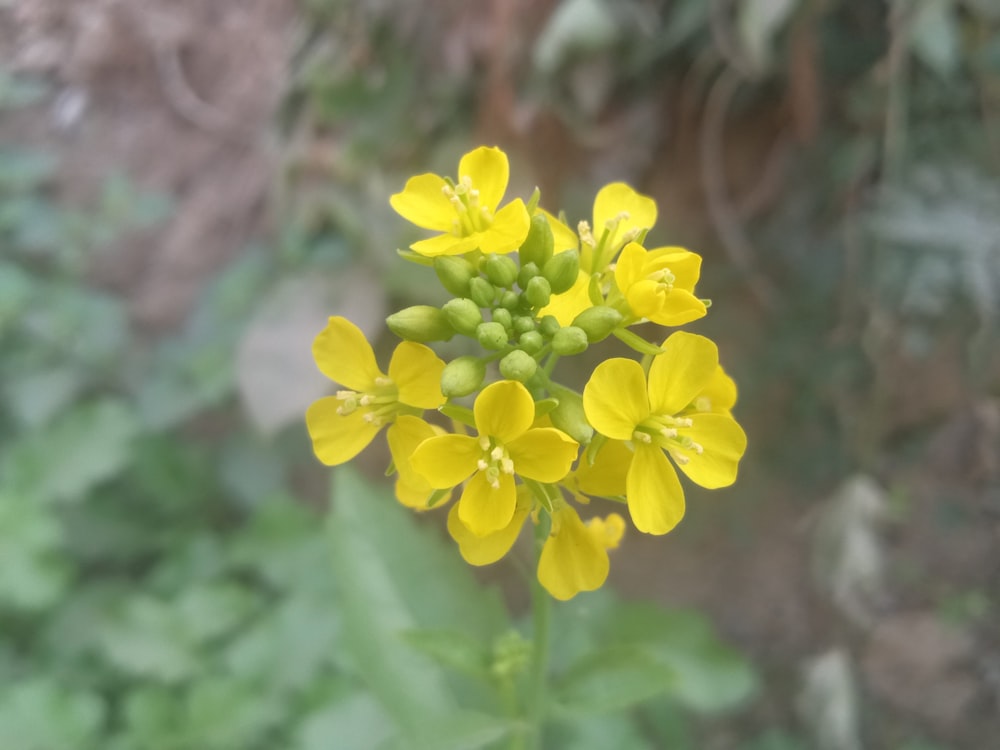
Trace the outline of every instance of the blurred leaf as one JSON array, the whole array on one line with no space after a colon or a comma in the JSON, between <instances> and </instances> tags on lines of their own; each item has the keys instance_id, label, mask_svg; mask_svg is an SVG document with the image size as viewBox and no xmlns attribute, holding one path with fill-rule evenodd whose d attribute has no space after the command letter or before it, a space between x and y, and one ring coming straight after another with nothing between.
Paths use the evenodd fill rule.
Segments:
<instances>
[{"instance_id":1,"label":"blurred leaf","mask_svg":"<svg viewBox=\"0 0 1000 750\"><path fill-rule=\"evenodd\" d=\"M100 698L90 692L70 690L45 677L37 676L18 683L8 683L0 695L0 747L21 750L86 750L100 748L99 733L106 709Z\"/></svg>"},{"instance_id":2,"label":"blurred leaf","mask_svg":"<svg viewBox=\"0 0 1000 750\"><path fill-rule=\"evenodd\" d=\"M0 111L18 109L36 103L48 93L49 85L42 79L20 75L16 75L4 70L0 70Z\"/></svg>"},{"instance_id":3,"label":"blurred leaf","mask_svg":"<svg viewBox=\"0 0 1000 750\"><path fill-rule=\"evenodd\" d=\"M403 635L404 641L414 648L428 656L440 665L478 679L490 680L490 653L484 644L459 631L449 630L425 630L406 631Z\"/></svg>"},{"instance_id":4,"label":"blurred leaf","mask_svg":"<svg viewBox=\"0 0 1000 750\"><path fill-rule=\"evenodd\" d=\"M264 502L267 497L277 495L282 489L284 475L284 467L281 459L276 453L276 446L271 442L267 442L250 433L234 436L226 442L222 453L219 471L221 481L225 488L248 507L254 507Z\"/></svg>"},{"instance_id":5,"label":"blurred leaf","mask_svg":"<svg viewBox=\"0 0 1000 750\"><path fill-rule=\"evenodd\" d=\"M535 43L533 61L536 68L545 75L551 75L574 54L588 55L608 48L618 40L620 33L617 22L604 0L562 0L551 16Z\"/></svg>"},{"instance_id":6,"label":"blurred leaf","mask_svg":"<svg viewBox=\"0 0 1000 750\"><path fill-rule=\"evenodd\" d=\"M312 714L306 718L298 732L295 750L329 750L334 737L337 745L354 750L380 750L392 735L390 720L378 703L370 695L354 694Z\"/></svg>"},{"instance_id":7,"label":"blurred leaf","mask_svg":"<svg viewBox=\"0 0 1000 750\"><path fill-rule=\"evenodd\" d=\"M58 521L47 508L28 496L15 496L12 492L0 490L0 604L27 610L42 609L56 602L63 593L69 579L68 565L59 555L62 534Z\"/></svg>"},{"instance_id":8,"label":"blurred leaf","mask_svg":"<svg viewBox=\"0 0 1000 750\"><path fill-rule=\"evenodd\" d=\"M79 369L64 367L15 376L5 383L3 389L5 399L10 410L26 428L41 428L60 411L64 410L78 393L84 384L84 378Z\"/></svg>"},{"instance_id":9,"label":"blurred leaf","mask_svg":"<svg viewBox=\"0 0 1000 750\"><path fill-rule=\"evenodd\" d=\"M417 526L411 514L387 494L365 483L354 470L342 466L334 472L333 505L330 521L335 576L341 591L344 646L351 651L360 673L404 734L418 744L424 740L441 741L439 747L450 746L439 733L446 716L448 728L457 730L456 720L462 715L458 700L431 661L406 644L403 633L417 629L451 627L486 643L510 626L495 592L485 591L477 583L456 552Z\"/></svg>"},{"instance_id":10,"label":"blurred leaf","mask_svg":"<svg viewBox=\"0 0 1000 750\"><path fill-rule=\"evenodd\" d=\"M20 150L0 149L0 191L5 190L13 192L31 190L41 185L53 176L57 167L57 158L52 154Z\"/></svg>"},{"instance_id":11,"label":"blurred leaf","mask_svg":"<svg viewBox=\"0 0 1000 750\"><path fill-rule=\"evenodd\" d=\"M182 730L188 741L205 750L242 750L255 741L267 736L267 732L282 720L285 708L271 696L266 696L253 684L222 676L213 676L194 684L185 699Z\"/></svg>"},{"instance_id":12,"label":"blurred leaf","mask_svg":"<svg viewBox=\"0 0 1000 750\"><path fill-rule=\"evenodd\" d=\"M51 284L43 287L35 303L22 319L23 330L38 343L57 353L61 361L75 361L86 366L105 365L123 352L129 341L129 327L123 301L116 297L70 284Z\"/></svg>"},{"instance_id":13,"label":"blurred leaf","mask_svg":"<svg viewBox=\"0 0 1000 750\"><path fill-rule=\"evenodd\" d=\"M938 74L944 77L952 75L956 70L960 61L960 37L954 0L920 0L910 25L910 44L914 53L921 61Z\"/></svg>"},{"instance_id":14,"label":"blurred leaf","mask_svg":"<svg viewBox=\"0 0 1000 750\"><path fill-rule=\"evenodd\" d=\"M27 307L35 288L35 281L28 273L18 266L11 263L0 261L0 338L4 334L6 329L11 326L18 314Z\"/></svg>"},{"instance_id":15,"label":"blurred leaf","mask_svg":"<svg viewBox=\"0 0 1000 750\"><path fill-rule=\"evenodd\" d=\"M737 29L744 53L755 72L762 73L770 68L774 55L775 38L790 18L797 5L797 0L741 0L738 8Z\"/></svg>"},{"instance_id":16,"label":"blurred leaf","mask_svg":"<svg viewBox=\"0 0 1000 750\"><path fill-rule=\"evenodd\" d=\"M610 648L595 652L583 658L559 679L560 686L555 695L561 709L576 713L612 712L621 711L656 696L665 694L675 687L676 678L673 670L657 659L656 655L641 648L627 646Z\"/></svg>"},{"instance_id":17,"label":"blurred leaf","mask_svg":"<svg viewBox=\"0 0 1000 750\"><path fill-rule=\"evenodd\" d=\"M30 434L12 446L0 463L2 474L14 490L42 501L77 501L96 485L113 477L124 469L131 456L131 444L140 429L134 415L126 402L107 398L73 408L43 431Z\"/></svg>"},{"instance_id":18,"label":"blurred leaf","mask_svg":"<svg viewBox=\"0 0 1000 750\"><path fill-rule=\"evenodd\" d=\"M768 730L748 743L747 745L741 747L741 750L808 750L806 746L798 739L782 730Z\"/></svg>"},{"instance_id":19,"label":"blurred leaf","mask_svg":"<svg viewBox=\"0 0 1000 750\"><path fill-rule=\"evenodd\" d=\"M575 750L653 750L653 746L645 739L635 723L628 716L603 714L594 716L580 715L574 716L572 720L556 728L548 734L546 747L571 748ZM685 746L674 744L657 746L668 747L672 750L684 750Z\"/></svg>"}]
</instances>

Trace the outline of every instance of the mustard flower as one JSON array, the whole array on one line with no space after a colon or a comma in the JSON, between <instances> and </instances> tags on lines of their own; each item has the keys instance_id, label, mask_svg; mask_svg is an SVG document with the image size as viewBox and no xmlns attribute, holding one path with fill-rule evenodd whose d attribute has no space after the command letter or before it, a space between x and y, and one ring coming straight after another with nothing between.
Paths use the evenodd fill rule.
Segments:
<instances>
[{"instance_id":1,"label":"mustard flower","mask_svg":"<svg viewBox=\"0 0 1000 750\"><path fill-rule=\"evenodd\" d=\"M533 428L535 404L528 390L518 381L502 380L483 389L474 402L473 410L477 436L454 434L431 437L417 447L410 460L412 466L435 489L451 488L467 480L458 504L458 517L476 536L485 536L506 527L514 516L516 505L515 474L544 483L556 482L566 476L577 454L578 443L556 428Z\"/></svg>"},{"instance_id":2,"label":"mustard flower","mask_svg":"<svg viewBox=\"0 0 1000 750\"><path fill-rule=\"evenodd\" d=\"M428 173L409 178L402 192L391 195L390 204L403 217L419 227L440 232L437 236L411 244L411 249L426 257L464 254L478 249L485 253L507 254L518 248L527 236L530 226L530 217L522 200L515 199L498 210L509 181L509 162L504 152L494 147L480 147L462 156L459 165L457 182L452 182L436 174Z\"/></svg>"},{"instance_id":3,"label":"mustard flower","mask_svg":"<svg viewBox=\"0 0 1000 750\"><path fill-rule=\"evenodd\" d=\"M415 416L401 414L388 428L386 437L396 471L395 490L396 497L402 505L418 511L427 510L429 500L434 491L425 478L413 469L410 459L417 446L428 438L445 434L444 430Z\"/></svg>"},{"instance_id":4,"label":"mustard flower","mask_svg":"<svg viewBox=\"0 0 1000 750\"><path fill-rule=\"evenodd\" d=\"M584 412L595 429L609 438L631 442L634 453L626 478L627 503L633 522L640 531L653 534L666 534L680 521L685 511L684 493L670 459L695 483L706 488L725 487L735 482L739 460L746 449L746 435L727 410L700 411L697 405L708 387L719 391L719 369L717 348L709 339L678 331L663 343L663 353L654 358L647 377L638 363L630 359L612 358L598 365L583 391Z\"/></svg>"},{"instance_id":5,"label":"mustard flower","mask_svg":"<svg viewBox=\"0 0 1000 750\"><path fill-rule=\"evenodd\" d=\"M323 464L334 465L345 463L362 451L382 428L402 414L418 414L425 409L435 409L446 401L440 390L440 377L445 364L425 345L409 342L401 342L392 354L387 375L379 369L372 349L359 328L343 317L330 317L326 328L313 340L313 355L319 369L324 375L346 388L312 403L306 414L306 422L316 456Z\"/></svg>"},{"instance_id":6,"label":"mustard flower","mask_svg":"<svg viewBox=\"0 0 1000 750\"><path fill-rule=\"evenodd\" d=\"M645 318L660 325L677 326L703 317L707 311L706 305L694 295L694 288L700 276L701 259L699 255L678 247L666 247L649 250L632 241L624 247L616 265L614 273L615 283L627 302L629 310L638 318Z\"/></svg>"}]
</instances>

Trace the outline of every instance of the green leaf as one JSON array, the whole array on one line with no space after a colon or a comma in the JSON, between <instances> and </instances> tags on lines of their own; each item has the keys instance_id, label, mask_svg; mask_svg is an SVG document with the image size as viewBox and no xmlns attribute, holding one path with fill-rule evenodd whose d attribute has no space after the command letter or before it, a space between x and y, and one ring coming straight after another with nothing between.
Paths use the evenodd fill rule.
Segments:
<instances>
[{"instance_id":1,"label":"green leaf","mask_svg":"<svg viewBox=\"0 0 1000 750\"><path fill-rule=\"evenodd\" d=\"M43 426L71 402L86 382L79 368L60 367L39 371L32 371L25 375L12 377L3 387L3 394L10 410L24 427L37 429Z\"/></svg>"},{"instance_id":2,"label":"green leaf","mask_svg":"<svg viewBox=\"0 0 1000 750\"><path fill-rule=\"evenodd\" d=\"M298 732L295 750L330 750L332 744L355 750L379 750L392 735L391 724L383 709L370 695L353 694L326 707L307 717Z\"/></svg>"},{"instance_id":3,"label":"green leaf","mask_svg":"<svg viewBox=\"0 0 1000 750\"><path fill-rule=\"evenodd\" d=\"M920 0L909 27L910 37L910 44L914 54L926 65L942 77L948 77L955 73L960 63L961 43L955 4L954 0Z\"/></svg>"},{"instance_id":4,"label":"green leaf","mask_svg":"<svg viewBox=\"0 0 1000 750\"><path fill-rule=\"evenodd\" d=\"M52 177L57 166L57 158L52 154L19 150L0 149L0 190L17 191L24 191L36 188Z\"/></svg>"},{"instance_id":5,"label":"green leaf","mask_svg":"<svg viewBox=\"0 0 1000 750\"><path fill-rule=\"evenodd\" d=\"M653 750L653 746L646 740L634 721L627 716L610 714L575 716L564 724L555 728L547 738L546 747L570 748L577 750ZM672 750L680 750L685 746L672 744L657 747L668 747Z\"/></svg>"},{"instance_id":6,"label":"green leaf","mask_svg":"<svg viewBox=\"0 0 1000 750\"><path fill-rule=\"evenodd\" d=\"M351 653L361 675L406 737L416 740L439 738L443 722L451 728L462 713L458 698L430 659L406 644L404 632L422 629L455 629L486 643L510 627L496 592L482 590L455 550L444 546L440 537L431 536L428 529L420 529L411 514L385 492L369 485L353 470L344 466L334 472L333 505L329 526L335 575L341 595L344 645Z\"/></svg>"},{"instance_id":7,"label":"green leaf","mask_svg":"<svg viewBox=\"0 0 1000 750\"><path fill-rule=\"evenodd\" d=\"M575 713L616 712L670 691L675 688L676 676L671 668L663 663L645 649L634 647L612 647L592 654L578 662L569 672L561 677L555 696L562 710Z\"/></svg>"},{"instance_id":8,"label":"green leaf","mask_svg":"<svg viewBox=\"0 0 1000 750\"><path fill-rule=\"evenodd\" d=\"M406 643L428 656L440 665L450 668L475 678L486 680L490 679L490 653L486 646L463 632L451 630L416 629L402 634Z\"/></svg>"},{"instance_id":9,"label":"green leaf","mask_svg":"<svg viewBox=\"0 0 1000 750\"><path fill-rule=\"evenodd\" d=\"M33 499L0 490L0 603L22 610L39 610L54 604L63 594L69 579L69 567L59 554L62 538L60 524L50 510Z\"/></svg>"},{"instance_id":10,"label":"green leaf","mask_svg":"<svg viewBox=\"0 0 1000 750\"><path fill-rule=\"evenodd\" d=\"M105 707L101 699L90 692L69 690L47 677L38 676L19 682L6 684L0 698L0 747L23 750L87 750L100 747L98 732L104 719Z\"/></svg>"}]
</instances>

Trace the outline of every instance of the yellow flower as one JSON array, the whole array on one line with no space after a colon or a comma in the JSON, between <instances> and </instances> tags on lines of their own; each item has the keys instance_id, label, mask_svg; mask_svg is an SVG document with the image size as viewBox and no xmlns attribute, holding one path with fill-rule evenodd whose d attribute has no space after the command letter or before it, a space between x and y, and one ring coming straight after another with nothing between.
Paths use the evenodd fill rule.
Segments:
<instances>
[{"instance_id":1,"label":"yellow flower","mask_svg":"<svg viewBox=\"0 0 1000 750\"><path fill-rule=\"evenodd\" d=\"M508 184L509 168L507 156L499 148L479 147L460 159L457 182L453 183L438 175L428 173L409 178L402 192L392 195L389 202L401 216L420 227L443 233L410 245L415 252L428 257L463 254L478 249L485 253L508 253L518 248L526 237L530 226L530 218L522 200L516 199L497 211Z\"/></svg>"},{"instance_id":2,"label":"yellow flower","mask_svg":"<svg viewBox=\"0 0 1000 750\"><path fill-rule=\"evenodd\" d=\"M366 447L382 427L402 414L418 414L421 410L437 408L446 401L440 391L440 377L445 364L427 346L405 341L397 346L391 358L387 376L378 368L373 351L359 328L345 318L331 316L326 327L313 342L313 355L320 372L346 388L311 404L306 414L306 422L316 456L326 465L336 465L349 461Z\"/></svg>"},{"instance_id":3,"label":"yellow flower","mask_svg":"<svg viewBox=\"0 0 1000 750\"><path fill-rule=\"evenodd\" d=\"M395 494L400 503L415 510L427 510L427 503L434 490L423 476L413 469L410 459L417 446L428 438L445 434L444 430L417 417L403 414L397 417L394 423L388 428L386 437L396 471ZM442 503L448 499L443 497Z\"/></svg>"},{"instance_id":4,"label":"yellow flower","mask_svg":"<svg viewBox=\"0 0 1000 750\"><path fill-rule=\"evenodd\" d=\"M605 269L625 243L635 240L641 233L652 228L657 220L657 208L654 200L637 192L625 183L617 182L606 185L598 193L593 204L593 225L583 221L577 226L581 242L578 247L573 231L551 214L543 210L552 227L556 242L556 250L579 247L581 255L581 268L585 274L598 273ZM573 244L568 244L571 237Z\"/></svg>"},{"instance_id":5,"label":"yellow flower","mask_svg":"<svg viewBox=\"0 0 1000 750\"><path fill-rule=\"evenodd\" d=\"M552 295L549 304L540 310L539 316L552 315L556 318L561 326L569 326L579 314L593 306L589 293L590 275L581 270L578 275L578 279L568 291L558 295Z\"/></svg>"},{"instance_id":6,"label":"yellow flower","mask_svg":"<svg viewBox=\"0 0 1000 750\"><path fill-rule=\"evenodd\" d=\"M612 513L605 519L595 518L584 524L573 507L564 505L552 514L552 527L539 559L538 580L554 598L566 601L582 591L590 591L599 588L606 580L609 570L608 550L616 548L624 532L624 521L618 514Z\"/></svg>"},{"instance_id":7,"label":"yellow flower","mask_svg":"<svg viewBox=\"0 0 1000 750\"><path fill-rule=\"evenodd\" d=\"M458 505L458 517L476 536L485 536L504 528L510 523L516 508L515 474L544 483L556 482L566 476L577 454L578 444L556 428L532 428L536 406L528 390L520 382L505 380L488 385L476 398L473 408L477 436L453 434L432 437L419 444L411 458L411 465L436 489L451 488L468 479Z\"/></svg>"},{"instance_id":8,"label":"yellow flower","mask_svg":"<svg viewBox=\"0 0 1000 750\"><path fill-rule=\"evenodd\" d=\"M702 317L707 313L705 304L692 293L700 275L701 256L681 248L669 247L648 250L633 241L625 246L616 265L614 274L617 287L624 296L632 313L639 318L645 318L661 325L672 326L680 325Z\"/></svg>"},{"instance_id":9,"label":"yellow flower","mask_svg":"<svg viewBox=\"0 0 1000 750\"><path fill-rule=\"evenodd\" d=\"M596 368L584 390L583 398L586 415L596 430L612 439L631 441L635 453L626 477L627 502L633 522L641 532L663 534L671 530L684 515L684 494L676 473L665 453L695 483L707 488L727 487L735 480L739 461L746 448L746 434L727 411L698 411L698 399L709 389L718 389L718 354L716 345L704 337L680 332L672 335L663 344L664 352L653 359L647 379L641 366L633 360L616 358L605 361Z\"/></svg>"},{"instance_id":10,"label":"yellow flower","mask_svg":"<svg viewBox=\"0 0 1000 750\"><path fill-rule=\"evenodd\" d=\"M525 485L518 485L516 489L516 498L515 511L507 525L500 529L484 536L476 536L459 518L459 505L453 505L449 512L447 526L449 533L458 544L461 555L469 564L479 566L489 565L503 558L512 547L519 535L524 522L532 509L531 493Z\"/></svg>"},{"instance_id":11,"label":"yellow flower","mask_svg":"<svg viewBox=\"0 0 1000 750\"><path fill-rule=\"evenodd\" d=\"M624 441L608 440L598 451L593 464L589 463L585 454L581 459L578 466L567 478L564 484L570 492L582 502L581 494L609 498L624 497L627 491L626 481L633 454Z\"/></svg>"}]
</instances>

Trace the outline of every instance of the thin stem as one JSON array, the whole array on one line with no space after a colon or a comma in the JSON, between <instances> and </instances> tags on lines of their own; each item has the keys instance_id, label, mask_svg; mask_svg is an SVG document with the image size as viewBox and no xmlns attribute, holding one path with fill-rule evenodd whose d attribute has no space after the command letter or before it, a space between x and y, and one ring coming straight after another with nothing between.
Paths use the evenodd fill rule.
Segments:
<instances>
[{"instance_id":1,"label":"thin stem","mask_svg":"<svg viewBox=\"0 0 1000 750\"><path fill-rule=\"evenodd\" d=\"M550 633L551 597L534 576L532 580L533 634L533 660L528 708L532 731L530 749L539 750L542 746L542 730L546 710L548 665ZM535 529L535 548L536 566L547 536L547 531L543 524L536 524Z\"/></svg>"}]
</instances>

